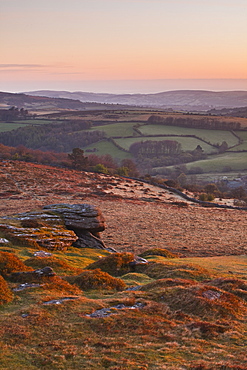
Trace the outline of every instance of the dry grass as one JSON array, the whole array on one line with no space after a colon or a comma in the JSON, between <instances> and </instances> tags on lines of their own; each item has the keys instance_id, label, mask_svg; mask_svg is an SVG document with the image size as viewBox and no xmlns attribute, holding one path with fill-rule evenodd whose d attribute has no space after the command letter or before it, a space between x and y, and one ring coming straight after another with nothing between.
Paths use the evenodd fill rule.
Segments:
<instances>
[{"instance_id":1,"label":"dry grass","mask_svg":"<svg viewBox=\"0 0 247 370\"><path fill-rule=\"evenodd\" d=\"M212 278L213 274L207 270L201 267L194 264L184 264L174 263L169 261L167 262L150 262L147 264L143 264L136 266L136 271L139 272L144 273L150 277L154 279L160 279L169 278L176 279L174 278L184 279L188 279L192 280L201 281Z\"/></svg>"},{"instance_id":2,"label":"dry grass","mask_svg":"<svg viewBox=\"0 0 247 370\"><path fill-rule=\"evenodd\" d=\"M171 203L182 199L162 189L135 181L99 174L85 173L20 162L0 163L0 175L11 180L19 190L21 194L3 197L0 206L0 215L14 214L39 208L47 204L62 203L91 203L100 208L104 214L108 228L102 235L104 241L109 247L113 247L122 252L133 252L137 254L152 248L162 248L186 257L193 257L242 255L246 254L246 238L245 231L247 227L247 213L233 210L203 208L189 203L189 207L179 207ZM101 190L102 195L95 195Z\"/></svg>"},{"instance_id":3,"label":"dry grass","mask_svg":"<svg viewBox=\"0 0 247 370\"><path fill-rule=\"evenodd\" d=\"M125 274L133 270L130 265L130 263L134 261L134 255L131 253L114 253L95 262L91 264L86 268L91 269L101 269L101 270L110 274L114 276L120 276Z\"/></svg>"},{"instance_id":4,"label":"dry grass","mask_svg":"<svg viewBox=\"0 0 247 370\"><path fill-rule=\"evenodd\" d=\"M83 290L118 290L116 291L122 290L126 287L125 283L121 280L117 278L113 277L107 273L102 271L99 269L96 269L92 270L84 270L80 275L75 277L72 281L77 285Z\"/></svg>"},{"instance_id":5,"label":"dry grass","mask_svg":"<svg viewBox=\"0 0 247 370\"><path fill-rule=\"evenodd\" d=\"M7 276L14 272L24 271L28 271L32 270L31 268L27 266L16 256L12 253L0 251L0 274L6 277Z\"/></svg>"},{"instance_id":6,"label":"dry grass","mask_svg":"<svg viewBox=\"0 0 247 370\"><path fill-rule=\"evenodd\" d=\"M9 302L13 299L13 295L10 289L9 288L7 283L1 275L0 276L0 305L5 304Z\"/></svg>"},{"instance_id":7,"label":"dry grass","mask_svg":"<svg viewBox=\"0 0 247 370\"><path fill-rule=\"evenodd\" d=\"M28 259L25 260L25 265L28 266L32 267L34 269L44 268L44 267L48 266L52 268L55 272L61 275L76 274L77 274L83 271L83 270L79 268L75 268L68 264L67 262L60 259L52 256L53 257L32 257Z\"/></svg>"},{"instance_id":8,"label":"dry grass","mask_svg":"<svg viewBox=\"0 0 247 370\"><path fill-rule=\"evenodd\" d=\"M146 195L146 202L142 199L144 194L136 184L103 176L56 169L29 164L7 163L1 169L19 191L14 197L5 194L0 206L1 215L22 212L38 208L49 203L91 203L101 208L109 227L102 235L105 244L123 252L113 256L108 251L70 248L66 251L54 251L50 258L33 257L34 250L26 245L14 244L0 245L0 251L15 252L26 268L39 268L50 265L58 275L43 280L40 287L11 292L20 283L0 279L11 298L0 306L0 368L10 370L18 367L24 370L49 369L132 370L178 370L201 369L208 370L247 369L246 348L246 284L244 270L246 259L243 255L246 250L246 236L247 216L245 212L211 209L202 209L196 206L180 207L174 204L171 193L157 197L159 190L150 187L150 194ZM129 262L133 261L133 253L138 254L148 250L146 257L150 262L136 267L136 271L130 271ZM125 308L115 309L109 317L95 318L87 316L96 310L115 306L122 303ZM129 290L105 289L104 277L107 284L113 280L123 287L137 285L139 290ZM69 297L79 299L62 301L58 304L43 304L48 301ZM186 258L167 258L165 250ZM104 195L96 196L97 186L108 186L108 190L100 189ZM85 282L81 290L74 282L77 278ZM22 271L23 265L15 268L11 267L8 273ZM235 266L243 275L235 276ZM93 285L98 274L98 287ZM139 308L129 309L139 302ZM211 259L204 256L223 256ZM92 263L94 270L87 271ZM148 248L156 250L154 255ZM84 268L83 275L77 274Z\"/></svg>"},{"instance_id":9,"label":"dry grass","mask_svg":"<svg viewBox=\"0 0 247 370\"><path fill-rule=\"evenodd\" d=\"M160 256L168 258L175 258L179 256L165 249L159 248L152 248L154 249L150 249L141 253L139 256L144 258L155 255L156 256Z\"/></svg>"}]
</instances>

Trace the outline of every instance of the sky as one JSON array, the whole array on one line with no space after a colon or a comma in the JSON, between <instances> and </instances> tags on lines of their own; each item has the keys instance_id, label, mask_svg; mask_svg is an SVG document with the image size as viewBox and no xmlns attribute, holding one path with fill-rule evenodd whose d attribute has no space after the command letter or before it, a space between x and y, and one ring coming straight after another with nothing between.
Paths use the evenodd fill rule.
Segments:
<instances>
[{"instance_id":1,"label":"sky","mask_svg":"<svg viewBox=\"0 0 247 370\"><path fill-rule=\"evenodd\" d=\"M127 93L139 92L143 93L182 89L227 90L247 90L247 0L0 0L0 91L16 92L45 89L76 91Z\"/></svg>"}]
</instances>

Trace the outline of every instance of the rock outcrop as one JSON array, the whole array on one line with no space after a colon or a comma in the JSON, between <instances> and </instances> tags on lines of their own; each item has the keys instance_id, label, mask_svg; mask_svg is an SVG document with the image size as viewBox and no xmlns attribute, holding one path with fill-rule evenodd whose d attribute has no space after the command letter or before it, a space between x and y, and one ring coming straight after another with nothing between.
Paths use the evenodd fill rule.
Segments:
<instances>
[{"instance_id":1,"label":"rock outcrop","mask_svg":"<svg viewBox=\"0 0 247 370\"><path fill-rule=\"evenodd\" d=\"M75 247L84 248L84 247L102 249L107 249L104 244L100 237L99 233L105 230L105 220L100 209L92 205L86 204L56 204L52 205L44 206L44 209L50 212L61 215L65 225L69 230L73 230L78 238L73 244Z\"/></svg>"},{"instance_id":2,"label":"rock outcrop","mask_svg":"<svg viewBox=\"0 0 247 370\"><path fill-rule=\"evenodd\" d=\"M67 229L63 226L61 221L61 225L50 225L49 225L48 221L46 225L45 222L43 225L35 228L31 227L25 227L20 225L16 226L7 224L0 224L0 230L7 235L10 240L19 244L26 246L33 247L38 249L43 248L50 250L65 250L72 245L73 242L77 240L77 237L73 231ZM11 220L16 222L16 219Z\"/></svg>"},{"instance_id":3,"label":"rock outcrop","mask_svg":"<svg viewBox=\"0 0 247 370\"><path fill-rule=\"evenodd\" d=\"M87 204L55 204L45 206L42 211L29 212L2 218L2 222L0 225L0 229L8 239L19 242L23 245L32 246L38 249L43 248L50 250L66 250L72 245L79 248L89 248L106 249L113 252L117 252L112 248L107 248L100 238L100 232L105 231L105 220L100 210L95 206Z\"/></svg>"}]
</instances>

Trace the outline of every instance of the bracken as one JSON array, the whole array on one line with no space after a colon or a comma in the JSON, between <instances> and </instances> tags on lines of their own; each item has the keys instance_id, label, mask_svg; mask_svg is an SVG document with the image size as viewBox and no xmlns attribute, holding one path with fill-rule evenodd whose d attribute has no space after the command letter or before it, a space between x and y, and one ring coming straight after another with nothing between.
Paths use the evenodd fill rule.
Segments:
<instances>
[{"instance_id":1,"label":"bracken","mask_svg":"<svg viewBox=\"0 0 247 370\"><path fill-rule=\"evenodd\" d=\"M100 269L105 272L106 272L111 275L116 276L120 276L125 274L131 271L131 268L129 264L134 261L134 255L131 253L114 253L93 263L88 266L87 265L87 269Z\"/></svg>"},{"instance_id":2,"label":"bracken","mask_svg":"<svg viewBox=\"0 0 247 370\"><path fill-rule=\"evenodd\" d=\"M6 252L2 252L1 250L0 255L0 274L5 277L6 276L14 272L27 271L33 270L31 268L27 266L16 256L12 253Z\"/></svg>"},{"instance_id":3,"label":"bracken","mask_svg":"<svg viewBox=\"0 0 247 370\"><path fill-rule=\"evenodd\" d=\"M75 278L74 283L78 285L81 289L88 290L100 289L107 290L118 290L118 291L122 290L126 287L125 283L121 280L113 277L107 273L102 271L99 269L96 269L92 270L86 270L81 274Z\"/></svg>"},{"instance_id":4,"label":"bracken","mask_svg":"<svg viewBox=\"0 0 247 370\"><path fill-rule=\"evenodd\" d=\"M1 275L0 276L0 305L7 303L13 300L13 295L10 289L9 288L7 283Z\"/></svg>"}]
</instances>

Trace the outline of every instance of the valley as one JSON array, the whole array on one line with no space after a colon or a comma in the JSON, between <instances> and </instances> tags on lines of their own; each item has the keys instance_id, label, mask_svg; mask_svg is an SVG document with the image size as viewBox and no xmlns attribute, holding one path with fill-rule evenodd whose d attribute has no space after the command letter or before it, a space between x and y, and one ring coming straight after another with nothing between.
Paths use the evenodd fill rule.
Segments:
<instances>
[{"instance_id":1,"label":"valley","mask_svg":"<svg viewBox=\"0 0 247 370\"><path fill-rule=\"evenodd\" d=\"M11 109L0 124L0 328L0 367L4 369L69 369L154 370L158 369L179 370L242 370L246 368L246 309L247 249L246 238L247 220L245 191L247 170L246 143L247 118L173 112L147 108L102 106L95 109L62 109L55 99L50 106L29 106L34 110L27 113L20 107ZM83 216L79 222L65 210L81 210L82 214L89 207L98 211L92 215L100 217L100 227L82 230ZM58 213L65 208L64 216Z\"/></svg>"}]
</instances>

